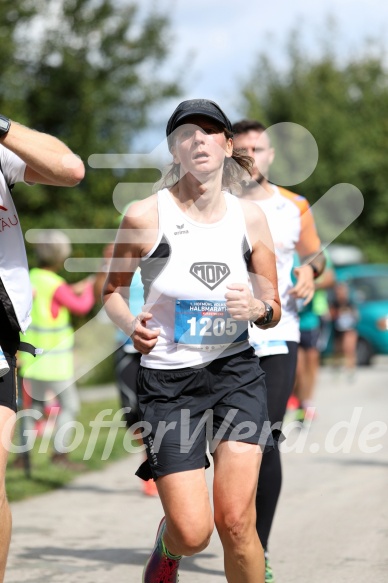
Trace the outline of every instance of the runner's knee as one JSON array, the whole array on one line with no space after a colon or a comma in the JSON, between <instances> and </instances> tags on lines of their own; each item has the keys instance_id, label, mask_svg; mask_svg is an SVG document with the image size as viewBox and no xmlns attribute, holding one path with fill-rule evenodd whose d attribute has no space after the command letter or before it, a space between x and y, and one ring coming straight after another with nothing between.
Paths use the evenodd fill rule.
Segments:
<instances>
[{"instance_id":1,"label":"runner's knee","mask_svg":"<svg viewBox=\"0 0 388 583\"><path fill-rule=\"evenodd\" d=\"M255 532L256 527L255 526L254 513L242 512L241 513L237 510L232 510L221 516L219 515L215 518L216 526L221 539L224 542L230 541L234 547L245 547L250 541L252 537L252 532Z\"/></svg>"},{"instance_id":2,"label":"runner's knee","mask_svg":"<svg viewBox=\"0 0 388 583\"><path fill-rule=\"evenodd\" d=\"M191 524L181 525L174 525L173 529L169 530L175 543L179 546L181 554L186 556L190 556L200 552L206 548L209 544L213 529L213 525L205 523L195 525Z\"/></svg>"}]
</instances>

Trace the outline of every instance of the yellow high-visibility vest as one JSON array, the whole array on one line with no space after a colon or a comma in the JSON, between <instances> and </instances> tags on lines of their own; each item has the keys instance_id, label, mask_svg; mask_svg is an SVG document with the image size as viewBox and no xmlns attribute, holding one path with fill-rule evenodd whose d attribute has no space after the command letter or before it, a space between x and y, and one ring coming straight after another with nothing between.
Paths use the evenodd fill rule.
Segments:
<instances>
[{"instance_id":1,"label":"yellow high-visibility vest","mask_svg":"<svg viewBox=\"0 0 388 583\"><path fill-rule=\"evenodd\" d=\"M35 268L30 271L30 279L33 290L32 321L25 335L25 340L37 348L43 349L43 354L33 357L27 354L23 354L21 371L23 378L50 381L68 380L72 378L74 374L73 349L74 345L74 333L71 324L70 311L62 305L56 318L52 317L51 308L52 300L56 289L66 281L55 273L46 269Z\"/></svg>"}]
</instances>

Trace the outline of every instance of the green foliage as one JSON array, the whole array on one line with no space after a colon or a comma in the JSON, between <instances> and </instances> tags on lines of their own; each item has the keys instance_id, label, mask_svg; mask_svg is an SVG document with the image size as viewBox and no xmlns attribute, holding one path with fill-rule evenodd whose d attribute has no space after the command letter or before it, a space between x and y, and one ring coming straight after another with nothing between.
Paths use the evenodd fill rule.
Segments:
<instances>
[{"instance_id":1,"label":"green foliage","mask_svg":"<svg viewBox=\"0 0 388 583\"><path fill-rule=\"evenodd\" d=\"M288 44L289 61L286 70L278 68L267 53L260 55L256 66L243 90L243 109L246 116L261 120L268 125L284 122L292 122L302 125L310 131L316 140L319 148L319 162L311 177L292 188L309 199L312 204L335 184L346 182L353 184L361 190L365 203L363 214L335 241L359 245L371 261L387 261L387 245L386 226L388 222L388 168L385 161L386 141L388 133L388 91L386 53L380 43L364 44L362 53L344 62L340 61L333 46L322 45L320 58L309 59L307 50L293 34ZM332 38L331 32L329 26L326 32L327 38Z\"/></svg>"},{"instance_id":2,"label":"green foliage","mask_svg":"<svg viewBox=\"0 0 388 583\"><path fill-rule=\"evenodd\" d=\"M110 0L3 0L0 4L0 51L2 64L0 72L0 112L28 126L54 135L66 142L87 163L88 157L95 153L127 153L138 131L147 126L150 108L170 97L178 94L179 89L176 80L161 78L159 71L168 56L168 50L171 45L168 19L154 8L140 19L139 2ZM38 228L116 228L118 213L112 202L112 194L118 182L140 181L136 171L95 170L87 167L86 178L77 188L66 189L37 185L33 188L18 185L14 194L23 229ZM75 255L91 257L101 256L101 245L80 245L75 248ZM141 179L150 182L143 172Z\"/></svg>"}]
</instances>

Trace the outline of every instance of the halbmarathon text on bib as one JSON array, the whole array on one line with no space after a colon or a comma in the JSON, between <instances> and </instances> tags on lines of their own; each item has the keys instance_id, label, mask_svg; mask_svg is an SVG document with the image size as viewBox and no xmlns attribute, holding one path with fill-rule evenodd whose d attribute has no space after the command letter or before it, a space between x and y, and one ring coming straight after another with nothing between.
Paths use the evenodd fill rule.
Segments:
<instances>
[{"instance_id":1,"label":"halbmarathon text on bib","mask_svg":"<svg viewBox=\"0 0 388 583\"><path fill-rule=\"evenodd\" d=\"M225 347L233 343L245 341L248 337L248 323L245 321L238 321L232 318L227 310L225 301L193 300L176 300L175 307L175 315L174 342L195 348L205 350L210 350Z\"/></svg>"}]
</instances>

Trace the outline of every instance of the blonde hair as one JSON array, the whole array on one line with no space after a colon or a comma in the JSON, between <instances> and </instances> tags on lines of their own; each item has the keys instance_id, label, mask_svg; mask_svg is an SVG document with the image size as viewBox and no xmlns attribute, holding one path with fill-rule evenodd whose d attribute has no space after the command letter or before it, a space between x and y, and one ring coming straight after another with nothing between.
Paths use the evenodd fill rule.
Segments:
<instances>
[{"instance_id":1,"label":"blonde hair","mask_svg":"<svg viewBox=\"0 0 388 583\"><path fill-rule=\"evenodd\" d=\"M71 243L69 238L63 231L51 229L43 230L34 238L35 250L36 255L39 265L44 266L53 266L62 263L70 256L72 249Z\"/></svg>"}]
</instances>

